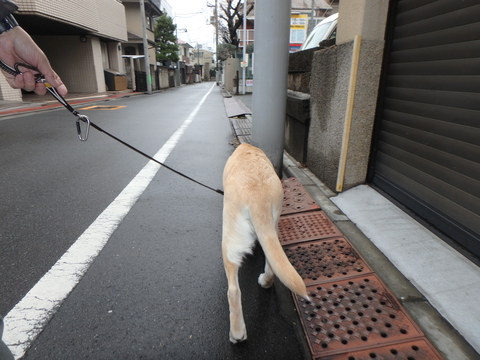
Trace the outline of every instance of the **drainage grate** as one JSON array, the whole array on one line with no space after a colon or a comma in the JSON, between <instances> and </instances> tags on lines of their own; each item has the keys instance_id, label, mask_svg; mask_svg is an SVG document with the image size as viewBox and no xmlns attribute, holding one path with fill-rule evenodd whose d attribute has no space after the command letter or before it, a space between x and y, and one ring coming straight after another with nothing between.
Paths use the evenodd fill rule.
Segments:
<instances>
[{"instance_id":1,"label":"drainage grate","mask_svg":"<svg viewBox=\"0 0 480 360\"><path fill-rule=\"evenodd\" d=\"M370 360L374 359L389 360L396 360L400 359L411 360L441 360L441 358L432 346L426 341L420 340L395 344L378 348L372 348L359 351L350 352L339 355L326 357L321 356L316 358L316 360L326 359L331 360Z\"/></svg>"},{"instance_id":2,"label":"drainage grate","mask_svg":"<svg viewBox=\"0 0 480 360\"><path fill-rule=\"evenodd\" d=\"M399 304L387 291L375 275L369 275L348 280L336 281L308 287L308 292L312 302L295 297L301 319L312 353L316 357L348 352L365 348L390 344L396 342L403 342L423 335L408 317Z\"/></svg>"},{"instance_id":3,"label":"drainage grate","mask_svg":"<svg viewBox=\"0 0 480 360\"><path fill-rule=\"evenodd\" d=\"M372 271L347 241L344 237L338 237L336 238L286 246L284 248L286 254L292 264L305 281L306 285L317 284L321 282L330 281L332 277L336 279L361 275L372 272Z\"/></svg>"},{"instance_id":4,"label":"drainage grate","mask_svg":"<svg viewBox=\"0 0 480 360\"><path fill-rule=\"evenodd\" d=\"M284 189L284 198L282 211L282 215L296 213L313 210L319 210L320 208L313 199L306 191L299 181L295 178L290 178L282 180L282 184Z\"/></svg>"},{"instance_id":5,"label":"drainage grate","mask_svg":"<svg viewBox=\"0 0 480 360\"><path fill-rule=\"evenodd\" d=\"M323 211L313 211L313 212L289 215L282 216L279 221L279 238L282 245L284 245L312 240L322 239L337 236L342 236L341 232L336 227L331 220L327 217Z\"/></svg>"},{"instance_id":6,"label":"drainage grate","mask_svg":"<svg viewBox=\"0 0 480 360\"><path fill-rule=\"evenodd\" d=\"M250 144L252 141L251 135L240 135L236 137L240 140L238 141L243 144L244 143Z\"/></svg>"},{"instance_id":7,"label":"drainage grate","mask_svg":"<svg viewBox=\"0 0 480 360\"><path fill-rule=\"evenodd\" d=\"M231 121L232 125L237 136L243 136L250 135L251 133L251 120L239 118L232 118Z\"/></svg>"}]
</instances>

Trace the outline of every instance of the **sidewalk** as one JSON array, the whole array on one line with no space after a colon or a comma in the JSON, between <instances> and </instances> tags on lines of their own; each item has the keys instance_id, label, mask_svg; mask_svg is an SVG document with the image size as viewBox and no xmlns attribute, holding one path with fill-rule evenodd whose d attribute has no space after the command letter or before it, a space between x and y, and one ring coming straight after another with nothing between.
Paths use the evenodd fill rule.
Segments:
<instances>
[{"instance_id":1,"label":"sidewalk","mask_svg":"<svg viewBox=\"0 0 480 360\"><path fill-rule=\"evenodd\" d=\"M55 109L56 108L63 107L51 94L47 93L46 95L40 96L33 94L23 94L23 101L14 101L0 100L0 117L14 115L31 112ZM86 94L86 93L70 93L66 96L66 100L72 105L102 101L123 97L144 94L137 92L132 92L130 89L125 91L112 91L101 93Z\"/></svg>"},{"instance_id":2,"label":"sidewalk","mask_svg":"<svg viewBox=\"0 0 480 360\"><path fill-rule=\"evenodd\" d=\"M311 304L295 299L313 359L437 359L467 360L479 359L480 339L480 317L478 307L480 295L480 269L366 184L337 195L318 180L313 173L284 153L284 174L294 178L283 181L297 181L296 190L313 199L320 208L303 212L294 219L287 219L283 215L280 224L281 241L288 256L303 278L316 301ZM251 114L230 117L232 128L239 142L249 142L251 133ZM234 96L232 101L241 102L239 108L250 107L252 95ZM380 320L381 314L390 311L389 318ZM367 288L374 292L365 293ZM345 303L347 297L351 303Z\"/></svg>"}]
</instances>

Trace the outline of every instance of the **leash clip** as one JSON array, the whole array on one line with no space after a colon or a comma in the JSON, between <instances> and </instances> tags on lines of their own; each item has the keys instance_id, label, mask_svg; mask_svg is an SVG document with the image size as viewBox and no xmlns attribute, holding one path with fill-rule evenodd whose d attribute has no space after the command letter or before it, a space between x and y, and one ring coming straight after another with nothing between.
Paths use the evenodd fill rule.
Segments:
<instances>
[{"instance_id":1,"label":"leash clip","mask_svg":"<svg viewBox=\"0 0 480 360\"><path fill-rule=\"evenodd\" d=\"M84 142L88 140L89 131L90 127L90 121L88 117L86 115L78 114L77 117L76 124L78 137L80 141L84 141ZM86 124L84 127L85 129L82 135L82 127L80 121L84 122Z\"/></svg>"},{"instance_id":2,"label":"leash clip","mask_svg":"<svg viewBox=\"0 0 480 360\"><path fill-rule=\"evenodd\" d=\"M76 122L77 133L79 140L84 142L88 140L89 131L90 127L90 122L89 118L85 115L80 114L75 110L73 108L57 91L53 86L46 81L42 74L38 74L36 81L44 84L48 92L55 98L68 110L77 117ZM80 121L85 122L85 127L84 125L85 130L82 132L82 127Z\"/></svg>"}]
</instances>

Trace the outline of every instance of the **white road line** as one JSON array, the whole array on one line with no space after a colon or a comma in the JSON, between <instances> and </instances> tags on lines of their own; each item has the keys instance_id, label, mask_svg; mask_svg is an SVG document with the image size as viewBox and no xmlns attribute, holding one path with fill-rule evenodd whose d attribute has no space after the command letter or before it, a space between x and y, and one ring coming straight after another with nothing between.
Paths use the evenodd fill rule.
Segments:
<instances>
[{"instance_id":1,"label":"white road line","mask_svg":"<svg viewBox=\"0 0 480 360\"><path fill-rule=\"evenodd\" d=\"M117 197L98 217L55 264L5 317L4 340L11 350L17 360L21 358L41 331L58 309L69 294L81 279L91 264L124 218L145 190L156 174L161 166L151 160L135 177ZM173 150L186 130L213 89L214 85L208 91L183 123L167 141L154 157L161 162L164 162Z\"/></svg>"}]
</instances>

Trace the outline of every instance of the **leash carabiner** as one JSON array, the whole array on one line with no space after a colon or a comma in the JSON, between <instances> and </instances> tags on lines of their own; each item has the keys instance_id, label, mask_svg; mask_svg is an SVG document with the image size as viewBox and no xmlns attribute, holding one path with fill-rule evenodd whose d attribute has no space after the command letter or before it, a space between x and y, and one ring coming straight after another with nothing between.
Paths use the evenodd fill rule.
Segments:
<instances>
[{"instance_id":1,"label":"leash carabiner","mask_svg":"<svg viewBox=\"0 0 480 360\"><path fill-rule=\"evenodd\" d=\"M80 141L87 141L88 139L89 132L90 126L90 122L89 118L85 115L78 114L77 117L76 124L78 137ZM82 127L80 123L80 121L84 122L86 124L84 133L82 136Z\"/></svg>"},{"instance_id":2,"label":"leash carabiner","mask_svg":"<svg viewBox=\"0 0 480 360\"><path fill-rule=\"evenodd\" d=\"M54 97L68 110L75 116L77 117L76 122L77 134L80 141L87 141L88 139L90 125L90 121L88 117L79 113L66 101L64 97L60 95L54 87L46 81L44 77L41 74L36 81L44 84L48 92ZM82 128L80 122L81 121L86 124L84 133L82 136Z\"/></svg>"}]
</instances>

